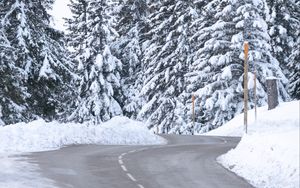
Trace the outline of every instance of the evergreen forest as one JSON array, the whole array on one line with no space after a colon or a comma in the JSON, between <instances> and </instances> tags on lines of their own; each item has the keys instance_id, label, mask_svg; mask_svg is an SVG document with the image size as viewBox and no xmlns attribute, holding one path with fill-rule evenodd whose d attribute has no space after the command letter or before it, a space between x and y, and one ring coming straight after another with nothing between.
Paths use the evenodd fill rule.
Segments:
<instances>
[{"instance_id":1,"label":"evergreen forest","mask_svg":"<svg viewBox=\"0 0 300 188\"><path fill-rule=\"evenodd\" d=\"M248 72L249 99L248 108L252 109L255 103L253 82L255 77L257 85L257 95L256 100L259 107L267 104L267 95L266 78L276 76L280 101L300 100L300 0L294 0L83 0L71 0L69 6L72 12L72 17L64 20L67 27L65 32L54 29L51 25L52 17L49 13L55 0L0 0L0 126L29 121L42 118L46 121L73 122L100 125L115 116L124 116L144 122L149 129L168 134L194 134L203 133L221 126L243 111L244 41L249 42ZM193 123L192 102L193 95L195 99L195 123Z\"/></svg>"}]
</instances>

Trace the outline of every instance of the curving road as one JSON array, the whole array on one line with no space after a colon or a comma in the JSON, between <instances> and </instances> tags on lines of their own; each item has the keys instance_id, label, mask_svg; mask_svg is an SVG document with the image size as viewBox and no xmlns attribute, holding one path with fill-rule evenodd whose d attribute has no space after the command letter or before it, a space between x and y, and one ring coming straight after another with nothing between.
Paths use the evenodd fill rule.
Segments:
<instances>
[{"instance_id":1,"label":"curving road","mask_svg":"<svg viewBox=\"0 0 300 188\"><path fill-rule=\"evenodd\" d=\"M89 145L69 146L56 151L43 152L31 154L29 157L31 162L40 165L42 175L55 181L57 187L67 188L71 187L78 188L219 188L244 188L251 187L246 181L225 169L214 160L220 155L235 147L239 140L238 138L207 137L203 136L187 136L169 135L164 137L168 140L168 145L156 146L113 146Z\"/></svg>"}]
</instances>

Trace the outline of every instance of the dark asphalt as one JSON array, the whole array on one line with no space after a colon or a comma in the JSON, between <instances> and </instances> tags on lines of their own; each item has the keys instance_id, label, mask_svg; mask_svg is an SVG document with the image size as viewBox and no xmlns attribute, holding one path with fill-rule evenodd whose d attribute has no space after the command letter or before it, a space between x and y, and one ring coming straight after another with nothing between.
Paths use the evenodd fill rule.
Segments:
<instances>
[{"instance_id":1,"label":"dark asphalt","mask_svg":"<svg viewBox=\"0 0 300 188\"><path fill-rule=\"evenodd\" d=\"M216 158L237 145L239 138L229 138L201 136L188 136L169 135L164 136L168 141L168 145L152 146L117 146L87 145L69 146L56 151L33 153L28 156L31 162L39 165L42 175L55 181L57 187L66 188L151 188L245 188L252 187L246 181L225 169L216 162Z\"/></svg>"}]
</instances>

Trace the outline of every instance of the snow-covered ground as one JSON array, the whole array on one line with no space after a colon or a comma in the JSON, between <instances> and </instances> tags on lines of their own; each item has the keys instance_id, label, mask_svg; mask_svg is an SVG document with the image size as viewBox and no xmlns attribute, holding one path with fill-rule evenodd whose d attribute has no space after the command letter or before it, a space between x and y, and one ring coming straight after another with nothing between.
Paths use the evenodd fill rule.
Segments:
<instances>
[{"instance_id":1,"label":"snow-covered ground","mask_svg":"<svg viewBox=\"0 0 300 188\"><path fill-rule=\"evenodd\" d=\"M244 135L243 130L243 114L238 116L223 126L206 134L207 135L232 136L243 136L241 141L236 148L221 156L217 160L228 169L243 177L256 187L263 188L299 188L299 147L300 101L292 101L294 102L282 103L280 106L273 110L268 111L266 106L258 109L258 117L257 122L254 122L254 111L251 109L249 117L250 121L248 129L249 131L247 135Z\"/></svg>"},{"instance_id":2,"label":"snow-covered ground","mask_svg":"<svg viewBox=\"0 0 300 188\"><path fill-rule=\"evenodd\" d=\"M74 144L89 144L130 145L144 145L165 144L166 140L152 133L140 122L134 121L124 117L115 117L107 122L97 126L90 126L83 124L61 124L57 122L46 123L44 120L37 120L27 124L23 123L20 123L4 127L0 127L0 188L21 188L40 187L42 188L55 187L51 180L42 177L38 172L38 166L28 163L25 158L19 155L25 152L32 152L58 149L64 146Z\"/></svg>"}]
</instances>

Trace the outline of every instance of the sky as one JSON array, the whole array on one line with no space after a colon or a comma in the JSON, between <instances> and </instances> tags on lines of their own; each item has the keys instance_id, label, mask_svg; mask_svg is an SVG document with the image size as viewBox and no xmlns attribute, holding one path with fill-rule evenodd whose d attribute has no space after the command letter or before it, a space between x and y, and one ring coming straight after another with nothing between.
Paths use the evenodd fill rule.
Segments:
<instances>
[{"instance_id":1,"label":"sky","mask_svg":"<svg viewBox=\"0 0 300 188\"><path fill-rule=\"evenodd\" d=\"M70 18L71 16L71 12L68 6L67 5L69 2L69 0L56 0L54 4L53 9L53 10L49 13L53 15L53 25L56 29L64 31L65 29L64 25L64 21L63 18Z\"/></svg>"}]
</instances>

